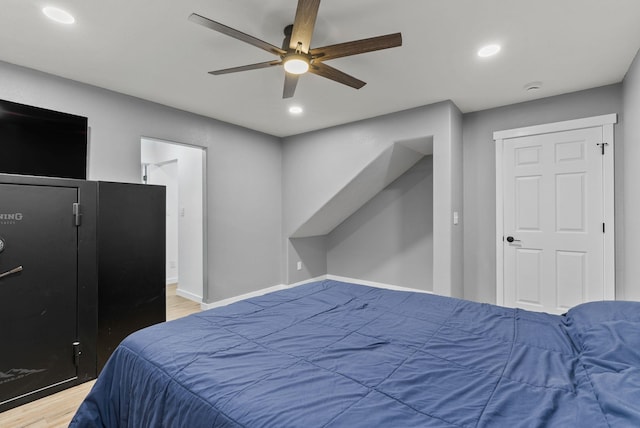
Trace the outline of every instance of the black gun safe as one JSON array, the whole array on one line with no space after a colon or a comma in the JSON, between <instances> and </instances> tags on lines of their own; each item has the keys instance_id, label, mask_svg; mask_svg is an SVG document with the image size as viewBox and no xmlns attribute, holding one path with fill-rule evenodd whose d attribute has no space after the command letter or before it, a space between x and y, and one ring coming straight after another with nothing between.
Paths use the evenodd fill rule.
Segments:
<instances>
[{"instance_id":1,"label":"black gun safe","mask_svg":"<svg viewBox=\"0 0 640 428\"><path fill-rule=\"evenodd\" d=\"M9 175L0 174L0 412L95 378L119 342L131 332L166 320L165 285L165 187L156 186Z\"/></svg>"}]
</instances>

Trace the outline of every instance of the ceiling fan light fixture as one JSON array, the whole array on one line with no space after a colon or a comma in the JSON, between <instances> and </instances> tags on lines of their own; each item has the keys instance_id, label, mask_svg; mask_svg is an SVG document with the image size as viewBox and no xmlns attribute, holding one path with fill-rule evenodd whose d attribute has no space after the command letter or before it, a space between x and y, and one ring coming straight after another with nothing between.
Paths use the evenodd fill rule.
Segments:
<instances>
[{"instance_id":1,"label":"ceiling fan light fixture","mask_svg":"<svg viewBox=\"0 0 640 428\"><path fill-rule=\"evenodd\" d=\"M306 73L309 69L309 61L307 57L303 55L299 54L290 54L285 57L283 63L284 68L286 72L293 74L300 75Z\"/></svg>"},{"instance_id":2,"label":"ceiling fan light fixture","mask_svg":"<svg viewBox=\"0 0 640 428\"><path fill-rule=\"evenodd\" d=\"M218 75L265 68L282 65L285 71L285 80L282 95L283 99L293 98L298 80L298 76L307 72L356 89L361 88L367 83L324 63L326 60L345 57L401 46L402 42L402 33L395 33L316 48L311 48L311 40L316 22L320 0L299 0L293 24L287 26L284 30L285 37L280 48L276 46L223 24L194 13L188 16L190 21L263 50L277 56L277 60L263 62L242 66L210 71L209 74Z\"/></svg>"}]
</instances>

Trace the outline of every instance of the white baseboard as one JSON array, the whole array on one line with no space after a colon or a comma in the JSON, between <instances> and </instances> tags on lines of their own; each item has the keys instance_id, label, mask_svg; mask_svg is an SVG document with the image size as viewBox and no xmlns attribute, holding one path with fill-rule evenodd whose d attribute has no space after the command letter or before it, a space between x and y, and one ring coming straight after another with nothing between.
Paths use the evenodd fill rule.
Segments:
<instances>
[{"instance_id":1,"label":"white baseboard","mask_svg":"<svg viewBox=\"0 0 640 428\"><path fill-rule=\"evenodd\" d=\"M310 283L325 280L331 280L343 282L359 284L373 287L399 291L405 291L432 294L432 292L428 291L382 283L352 278L330 275L324 275L287 285L281 284L233 297L210 303L201 303L201 309L206 310L227 305L233 303L250 298L259 296L277 291L291 288Z\"/></svg>"},{"instance_id":2,"label":"white baseboard","mask_svg":"<svg viewBox=\"0 0 640 428\"><path fill-rule=\"evenodd\" d=\"M291 284L287 286L287 288L291 288L310 283L315 282L316 282L328 279L326 275L322 275L320 276L308 279Z\"/></svg>"},{"instance_id":3,"label":"white baseboard","mask_svg":"<svg viewBox=\"0 0 640 428\"><path fill-rule=\"evenodd\" d=\"M178 282L178 277L173 277L171 278L166 278L166 285L170 285L177 284Z\"/></svg>"},{"instance_id":4,"label":"white baseboard","mask_svg":"<svg viewBox=\"0 0 640 428\"><path fill-rule=\"evenodd\" d=\"M289 286L282 284L263 289L248 293L233 297L210 303L201 303L201 309L206 310L227 305L233 303L253 297L259 296L276 291L286 289L291 287Z\"/></svg>"},{"instance_id":5,"label":"white baseboard","mask_svg":"<svg viewBox=\"0 0 640 428\"><path fill-rule=\"evenodd\" d=\"M325 275L326 279L343 282L352 283L374 287L392 290L401 291L416 292L429 294L433 294L433 292L429 291L412 288L377 282L352 278L333 275Z\"/></svg>"},{"instance_id":6,"label":"white baseboard","mask_svg":"<svg viewBox=\"0 0 640 428\"><path fill-rule=\"evenodd\" d=\"M176 291L176 295L198 303L202 303L202 297L193 293L184 290L177 287Z\"/></svg>"}]
</instances>

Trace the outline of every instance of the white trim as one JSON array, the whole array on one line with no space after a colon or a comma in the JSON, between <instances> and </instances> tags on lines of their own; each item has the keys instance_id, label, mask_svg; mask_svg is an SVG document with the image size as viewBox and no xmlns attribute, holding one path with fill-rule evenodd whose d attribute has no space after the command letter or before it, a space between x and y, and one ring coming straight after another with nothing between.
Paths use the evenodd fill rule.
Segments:
<instances>
[{"instance_id":1,"label":"white trim","mask_svg":"<svg viewBox=\"0 0 640 428\"><path fill-rule=\"evenodd\" d=\"M176 291L176 295L187 299L190 300L200 303L202 302L202 297L193 293L184 290L177 287Z\"/></svg>"},{"instance_id":2,"label":"white trim","mask_svg":"<svg viewBox=\"0 0 640 428\"><path fill-rule=\"evenodd\" d=\"M603 134L603 143L607 144L603 161L603 201L604 205L603 220L606 226L606 232L604 238L604 252L605 256L604 265L604 300L615 300L615 261L614 182L615 173L614 166L614 126L617 122L617 113L532 126L499 131L494 132L496 168L496 305L504 305L504 268L503 241L504 237L503 198L503 160L504 140L506 139L596 127L601 127Z\"/></svg>"},{"instance_id":3,"label":"white trim","mask_svg":"<svg viewBox=\"0 0 640 428\"><path fill-rule=\"evenodd\" d=\"M495 248L496 254L496 305L504 306L504 248L503 241L504 237L503 198L503 156L504 144L502 139L496 141L495 153L496 177L496 244Z\"/></svg>"},{"instance_id":4,"label":"white trim","mask_svg":"<svg viewBox=\"0 0 640 428\"><path fill-rule=\"evenodd\" d=\"M320 281L328 279L326 275L322 275L320 276L308 279L291 284L288 285L287 288L291 288L306 284Z\"/></svg>"},{"instance_id":5,"label":"white trim","mask_svg":"<svg viewBox=\"0 0 640 428\"><path fill-rule=\"evenodd\" d=\"M605 147L605 153L603 161L603 200L604 204L603 221L605 223L604 246L604 293L603 300L616 300L615 255L615 218L614 211L615 207L614 196L615 189L614 182L615 173L614 166L614 128L613 124L605 124L603 127L603 143L607 144Z\"/></svg>"},{"instance_id":6,"label":"white trim","mask_svg":"<svg viewBox=\"0 0 640 428\"><path fill-rule=\"evenodd\" d=\"M429 291L412 288L393 285L389 284L370 281L352 278L332 275L326 275L326 279L331 280L343 282L352 283L358 285L362 285L392 290L398 291L417 292L422 293L433 294L433 292Z\"/></svg>"},{"instance_id":7,"label":"white trim","mask_svg":"<svg viewBox=\"0 0 640 428\"><path fill-rule=\"evenodd\" d=\"M323 275L288 285L281 284L233 297L210 303L201 303L201 309L206 310L224 306L250 298L264 295L273 292L291 288L310 283L325 280L331 280L356 284L392 290L433 294L431 291L428 291L376 282L332 275Z\"/></svg>"},{"instance_id":8,"label":"white trim","mask_svg":"<svg viewBox=\"0 0 640 428\"><path fill-rule=\"evenodd\" d=\"M178 281L178 277L173 277L169 278L166 278L166 285L177 285Z\"/></svg>"},{"instance_id":9,"label":"white trim","mask_svg":"<svg viewBox=\"0 0 640 428\"><path fill-rule=\"evenodd\" d=\"M202 248L203 286L202 291L203 297L196 301L201 302L207 300L209 291L208 287L209 281L208 246L209 239L208 230L208 192L207 188L208 176L207 164L208 154L208 148L204 146L196 144L186 143L163 139L152 137L140 136L140 144L144 140L161 143L187 147L202 150L202 220L203 250ZM173 284L167 280L167 285ZM172 283L178 283L177 279Z\"/></svg>"},{"instance_id":10,"label":"white trim","mask_svg":"<svg viewBox=\"0 0 640 428\"><path fill-rule=\"evenodd\" d=\"M203 156L202 157L202 181L202 227L203 239L202 243L203 247L202 252L203 259L202 270L203 279L202 294L202 300L203 302L208 300L209 290L209 255L208 251L209 245L209 230L208 226L209 222L208 213L208 168L207 164L208 160L208 147L201 147Z\"/></svg>"},{"instance_id":11,"label":"white trim","mask_svg":"<svg viewBox=\"0 0 640 428\"><path fill-rule=\"evenodd\" d=\"M495 131L493 135L493 140L501 140L511 138L536 135L540 134L549 133L579 129L609 125L617 123L617 114L610 114L579 119L551 123L532 126L499 131Z\"/></svg>"},{"instance_id":12,"label":"white trim","mask_svg":"<svg viewBox=\"0 0 640 428\"><path fill-rule=\"evenodd\" d=\"M289 288L291 288L287 285L279 284L271 287L258 290L248 293L236 296L218 301L209 303L201 303L201 309L204 310L225 306L234 303L250 298L259 296L273 292Z\"/></svg>"}]
</instances>

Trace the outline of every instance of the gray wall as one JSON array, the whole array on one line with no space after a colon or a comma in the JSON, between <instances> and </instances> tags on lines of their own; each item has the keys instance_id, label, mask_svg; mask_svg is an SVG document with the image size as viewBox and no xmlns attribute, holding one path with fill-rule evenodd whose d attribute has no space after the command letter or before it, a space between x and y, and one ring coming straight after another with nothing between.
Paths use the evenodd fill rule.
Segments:
<instances>
[{"instance_id":1,"label":"gray wall","mask_svg":"<svg viewBox=\"0 0 640 428\"><path fill-rule=\"evenodd\" d=\"M640 163L640 52L639 52L627 73L623 82L624 129L624 156L618 164L623 166L623 180L617 182L616 186L621 185L616 194L622 193L624 197L624 214L623 233L616 234L621 238L624 258L622 261L623 269L618 279L622 280L622 290L626 299L640 301Z\"/></svg>"},{"instance_id":2,"label":"gray wall","mask_svg":"<svg viewBox=\"0 0 640 428\"><path fill-rule=\"evenodd\" d=\"M627 155L622 133L624 119L622 103L622 84L617 84L473 113L465 114L463 118L463 142L464 194L465 222L464 229L464 295L467 299L492 303L496 303L496 266L495 243L496 236L495 147L493 137L495 131L612 113L618 113L618 123L615 127L616 197L616 248L617 252L616 269L618 280L624 265L624 252L621 246L622 230L622 211L624 194L620 186L624 177L622 165L626 162L623 153ZM640 151L636 156L636 162L640 160Z\"/></svg>"},{"instance_id":3,"label":"gray wall","mask_svg":"<svg viewBox=\"0 0 640 428\"><path fill-rule=\"evenodd\" d=\"M359 210L336 228L327 237L327 269L330 274L432 291L433 265L433 156L426 156L372 199Z\"/></svg>"},{"instance_id":4,"label":"gray wall","mask_svg":"<svg viewBox=\"0 0 640 428\"><path fill-rule=\"evenodd\" d=\"M140 138L144 136L205 147L207 151L208 243L209 285L207 302L214 301L282 283L280 267L282 263L281 240L281 186L282 182L281 143L278 138L255 132L208 118L6 63L0 61L0 98L8 100L88 117L90 130L89 179L138 183L141 177L140 154ZM217 102L213 93L211 102Z\"/></svg>"},{"instance_id":5,"label":"gray wall","mask_svg":"<svg viewBox=\"0 0 640 428\"><path fill-rule=\"evenodd\" d=\"M451 207L446 223L450 229L450 237L449 241L451 246L450 250L451 263L449 267L452 283L456 287L452 295L460 298L464 297L464 227L466 215L464 205L464 177L465 173L463 164L464 156L463 123L463 115L457 108L451 112L451 128L452 132L451 139L452 143L449 148L451 152L450 160L451 164L451 187L450 191ZM452 217L454 212L457 212L459 217L459 223L454 226ZM435 252L441 251L439 242L434 249Z\"/></svg>"},{"instance_id":6,"label":"gray wall","mask_svg":"<svg viewBox=\"0 0 640 428\"><path fill-rule=\"evenodd\" d=\"M433 212L424 215L433 215L433 240L440 249L427 264L432 263L433 274L431 278L416 277L410 281L438 293L462 296L462 232L453 233L450 220L453 208L460 209L462 202L462 139L459 131L462 115L452 102L445 102L286 138L283 142L283 249L285 256L284 279L289 284L313 277L311 270L305 268L299 272L295 267L299 259L314 272L334 274L325 260L328 241L320 238L303 238L289 241L289 236L349 182L367 165L383 151L396 142L433 136ZM396 283L407 281L406 275L391 276L386 274L392 270L417 272L421 270L405 267L406 260L400 255L389 261L389 269L385 275L368 275L371 281ZM352 272L365 272L368 267L357 260L348 260L356 264L352 268ZM386 231L371 232L381 234L369 238L382 243ZM397 244L406 247L412 243Z\"/></svg>"},{"instance_id":7,"label":"gray wall","mask_svg":"<svg viewBox=\"0 0 640 428\"><path fill-rule=\"evenodd\" d=\"M445 269L449 277L451 294L462 295L458 287L464 286L464 297L478 301L495 302L495 157L493 131L618 112L620 121L616 127L616 271L619 297L640 300L640 228L640 193L636 188L640 175L640 116L640 61L637 56L623 83L469 114L462 116L452 103L440 103L311 133L280 139L189 113L5 63L0 62L0 98L89 117L90 135L89 175L91 179L130 182L140 181L140 136L144 136L206 147L208 155L208 229L209 301L214 301L282 283L291 283L329 272L351 276L357 273L373 281L413 284L426 273L415 269L415 274L394 276L389 273L406 263L401 256L381 273L367 276L366 265L357 263L347 269L336 256L341 252L352 254L368 242L383 242L385 230L363 239L348 231L369 228L364 220L391 198L386 192L351 219L337 228L333 236L288 240L290 234L360 170L393 142L440 134L434 141L433 188L434 219L433 240L442 232L451 238L434 253L446 253L446 267L436 261L432 269ZM448 219L453 210L459 211L463 225L452 226ZM404 200L405 195L390 206L411 206L415 201ZM303 271L296 271L298 257L306 259ZM444 170L446 189L437 184ZM435 150L448 152L437 158ZM388 217L403 218L399 212ZM437 287L437 282L420 287ZM407 242L394 245L409 247ZM445 134L450 144L441 140Z\"/></svg>"}]
</instances>

